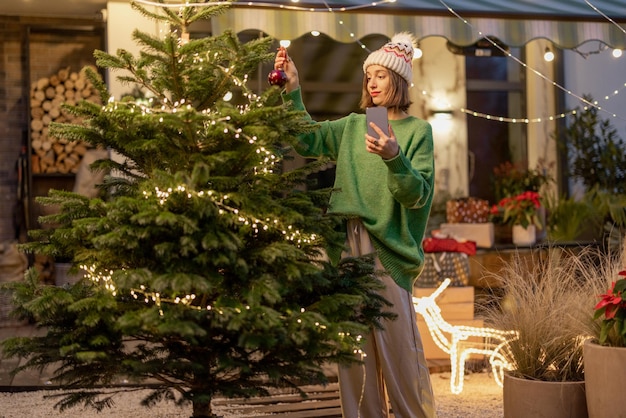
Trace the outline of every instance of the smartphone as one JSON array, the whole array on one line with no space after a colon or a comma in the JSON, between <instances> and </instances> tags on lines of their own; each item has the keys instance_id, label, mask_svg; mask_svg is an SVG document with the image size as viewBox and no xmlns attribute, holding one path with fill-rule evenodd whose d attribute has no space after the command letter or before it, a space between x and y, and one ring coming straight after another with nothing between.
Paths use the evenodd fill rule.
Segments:
<instances>
[{"instance_id":1,"label":"smartphone","mask_svg":"<svg viewBox=\"0 0 626 418\"><path fill-rule=\"evenodd\" d=\"M388 128L387 107L378 106L376 107L370 107L366 108L366 114L367 128L368 134L376 138L380 137L379 136L370 125L370 122L374 122L387 136L389 135Z\"/></svg>"}]
</instances>

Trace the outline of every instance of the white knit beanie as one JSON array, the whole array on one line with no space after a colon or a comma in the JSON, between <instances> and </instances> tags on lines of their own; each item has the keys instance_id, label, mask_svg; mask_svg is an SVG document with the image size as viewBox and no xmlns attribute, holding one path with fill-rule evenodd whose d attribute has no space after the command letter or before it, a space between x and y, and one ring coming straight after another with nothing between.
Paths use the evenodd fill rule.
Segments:
<instances>
[{"instance_id":1,"label":"white knit beanie","mask_svg":"<svg viewBox=\"0 0 626 418\"><path fill-rule=\"evenodd\" d=\"M363 65L363 71L366 72L367 68L372 65L380 65L397 73L407 81L411 86L412 80L412 63L415 41L413 35L408 32L402 32L394 35L391 40L379 49L373 52L368 56Z\"/></svg>"}]
</instances>

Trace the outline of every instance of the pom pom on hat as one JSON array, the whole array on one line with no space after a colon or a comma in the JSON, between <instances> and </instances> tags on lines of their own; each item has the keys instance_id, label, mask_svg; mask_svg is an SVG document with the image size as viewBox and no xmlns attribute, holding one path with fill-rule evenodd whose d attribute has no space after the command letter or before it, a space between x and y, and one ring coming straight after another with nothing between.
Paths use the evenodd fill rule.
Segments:
<instances>
[{"instance_id":1,"label":"pom pom on hat","mask_svg":"<svg viewBox=\"0 0 626 418\"><path fill-rule=\"evenodd\" d=\"M363 71L366 72L367 68L372 65L380 65L395 72L405 79L410 85L412 82L412 64L415 42L413 35L408 32L402 32L394 35L390 41L377 50L373 52L368 56L363 65Z\"/></svg>"}]
</instances>

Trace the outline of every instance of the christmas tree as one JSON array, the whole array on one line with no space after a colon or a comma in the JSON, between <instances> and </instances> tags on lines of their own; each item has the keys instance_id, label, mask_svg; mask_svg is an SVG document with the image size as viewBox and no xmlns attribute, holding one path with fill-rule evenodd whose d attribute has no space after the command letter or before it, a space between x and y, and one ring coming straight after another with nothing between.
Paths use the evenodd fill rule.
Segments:
<instances>
[{"instance_id":1,"label":"christmas tree","mask_svg":"<svg viewBox=\"0 0 626 418\"><path fill-rule=\"evenodd\" d=\"M193 417L212 417L211 401L215 396L244 397L267 394L267 388L326 382L323 366L327 363L355 361L362 335L370 326L379 326L387 302L375 294L380 285L371 259L357 258L331 264L324 255L341 250L343 233L338 232L343 220L325 214L328 191L306 189L307 175L326 161L318 161L287 173L282 167L299 134L313 127L281 100L279 88L270 86L260 95L247 88L247 78L263 62L273 60L272 40L266 37L242 44L232 32L200 39L188 39L188 25L223 11L225 5L168 8L153 13L133 3L142 14L168 24L172 32L159 37L136 31L133 38L143 46L141 54L95 52L98 66L119 72L118 78L146 95L143 99L129 96L116 101L95 69L87 69L88 77L100 93L103 105L83 101L67 109L85 120L80 124L55 124L50 129L54 136L114 150L123 158L100 160L91 167L108 172L98 198L89 198L70 192L53 190L39 202L59 206L60 212L41 218L42 223L55 226L32 231L25 250L70 259L74 270L86 272L78 283L62 287L41 284L32 268L23 282L11 284L18 316L32 320L47 331L40 337L9 339L3 346L6 356L28 356L28 361L17 370L54 365L54 381L67 390L57 405L62 409L82 404L100 409L112 404L115 393L128 389L115 384L123 378L151 389L142 404L149 406L163 400L193 404Z\"/></svg>"}]
</instances>

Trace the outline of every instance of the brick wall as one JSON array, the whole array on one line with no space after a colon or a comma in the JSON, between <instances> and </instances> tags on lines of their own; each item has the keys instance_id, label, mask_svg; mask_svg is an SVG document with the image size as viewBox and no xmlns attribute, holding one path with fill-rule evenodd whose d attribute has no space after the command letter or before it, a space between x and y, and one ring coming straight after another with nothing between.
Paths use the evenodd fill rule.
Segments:
<instances>
[{"instance_id":1,"label":"brick wall","mask_svg":"<svg viewBox=\"0 0 626 418\"><path fill-rule=\"evenodd\" d=\"M71 19L49 19L0 16L0 242L12 240L19 236L21 240L25 239L24 207L18 198L19 184L17 167L22 145L28 144L30 85L39 79L57 73L59 69L68 67L74 71L79 71L84 65L94 64L93 53L94 49L102 49L104 33L100 22ZM63 187L67 180L57 181L53 178L33 178L33 189L44 194L47 187ZM37 213L30 205L30 219L36 219Z\"/></svg>"}]
</instances>

